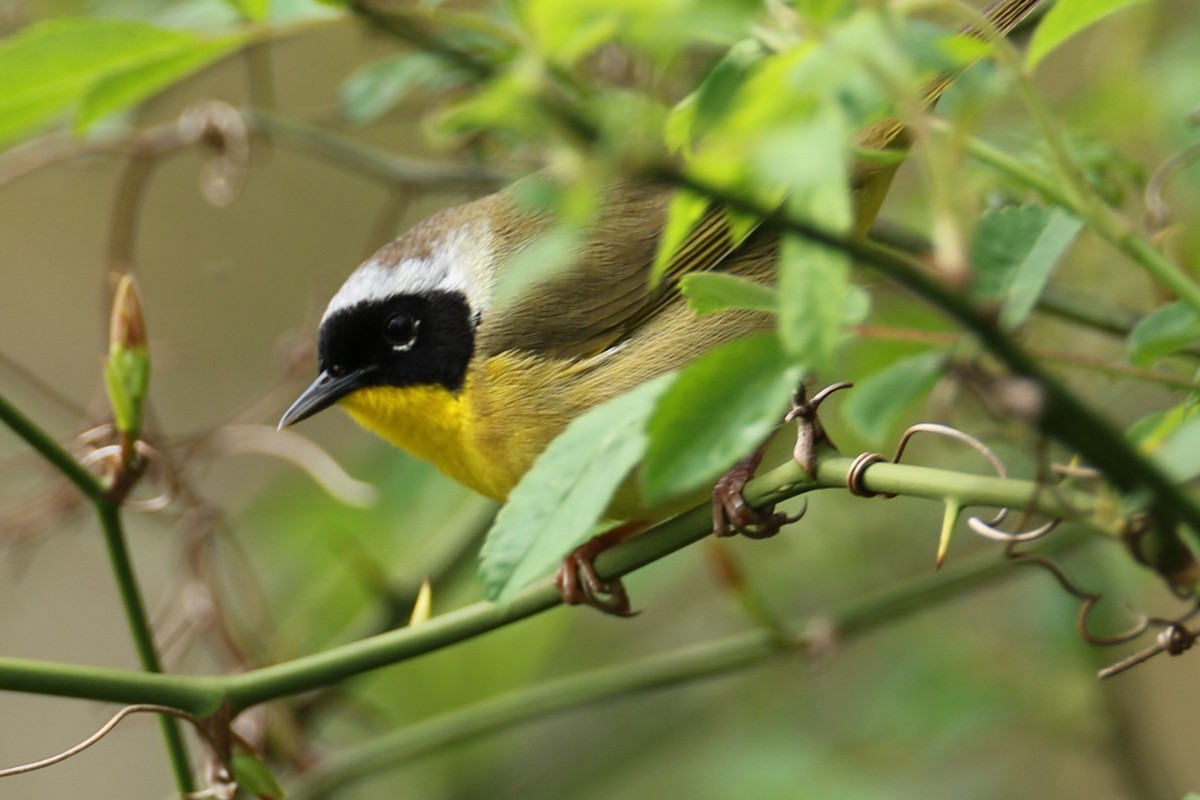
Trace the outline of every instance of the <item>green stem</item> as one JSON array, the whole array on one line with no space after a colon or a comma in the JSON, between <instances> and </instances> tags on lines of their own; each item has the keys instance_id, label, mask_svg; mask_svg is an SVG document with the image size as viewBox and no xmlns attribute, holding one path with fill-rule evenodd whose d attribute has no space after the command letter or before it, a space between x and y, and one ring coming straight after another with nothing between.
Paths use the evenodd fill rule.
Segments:
<instances>
[{"instance_id":1,"label":"green stem","mask_svg":"<svg viewBox=\"0 0 1200 800\"><path fill-rule=\"evenodd\" d=\"M0 420L12 430L78 488L88 499L95 501L103 497L105 489L101 482L53 439L14 406L0 394Z\"/></svg>"},{"instance_id":2,"label":"green stem","mask_svg":"<svg viewBox=\"0 0 1200 800\"><path fill-rule=\"evenodd\" d=\"M777 630L760 629L664 653L637 662L593 670L504 694L465 708L450 711L394 733L380 737L323 762L319 769L308 774L287 794L291 800L315 800L356 781L395 768L440 749L533 720L630 695L687 684L761 664L781 655L807 651L814 643L807 634L790 632L807 630L811 626L800 622L783 626L786 638ZM821 619L836 641L843 642L986 583L1020 574L1010 561L996 558L992 553L907 582L895 588L846 605ZM1082 543L1082 536L1065 532L1054 537L1036 551L1047 556L1061 553Z\"/></svg>"},{"instance_id":3,"label":"green stem","mask_svg":"<svg viewBox=\"0 0 1200 800\"><path fill-rule=\"evenodd\" d=\"M73 483L93 503L102 528L127 619L142 666L148 672L161 673L153 638L123 536L119 506L107 497L105 486L54 440L0 395L0 419ZM185 745L177 720L163 716L160 720L178 788L184 793L191 791L192 778ZM1 675L13 666L6 661L0 668Z\"/></svg>"},{"instance_id":4,"label":"green stem","mask_svg":"<svg viewBox=\"0 0 1200 800\"><path fill-rule=\"evenodd\" d=\"M148 673L163 673L156 648L152 631L125 540L119 505L101 497L95 503L126 618L142 668ZM159 715L159 719L177 785L183 795L193 790L193 780L186 746L177 718Z\"/></svg>"},{"instance_id":5,"label":"green stem","mask_svg":"<svg viewBox=\"0 0 1200 800\"><path fill-rule=\"evenodd\" d=\"M211 715L219 708L224 698L221 678L150 673L141 671L3 657L0 661L0 685L6 691L125 704L146 703L173 707L202 718Z\"/></svg>"},{"instance_id":6,"label":"green stem","mask_svg":"<svg viewBox=\"0 0 1200 800\"><path fill-rule=\"evenodd\" d=\"M1098 297L1082 297L1070 290L1051 285L1046 287L1038 300L1037 309L1042 312L1084 325L1096 330L1123 337L1128 335L1140 320L1140 315L1130 309L1120 306L1110 305Z\"/></svg>"},{"instance_id":7,"label":"green stem","mask_svg":"<svg viewBox=\"0 0 1200 800\"><path fill-rule=\"evenodd\" d=\"M437 617L418 626L385 633L307 657L229 677L225 683L231 703L237 709L324 686L362 672L431 652L551 608L562 601L548 577L525 588L506 606L477 603ZM1052 492L1033 482L987 477L909 465L876 464L866 471L863 482L867 489L940 499L955 497L964 505L998 505L1072 519L1086 519L1095 504L1086 494ZM596 561L597 574L606 579L622 576L703 538L711 532L711 509L706 505L691 510L601 554ZM815 489L844 487L852 460L839 455L820 459L815 482L792 462L757 478L747 486L746 495L753 503L769 502Z\"/></svg>"},{"instance_id":8,"label":"green stem","mask_svg":"<svg viewBox=\"0 0 1200 800\"><path fill-rule=\"evenodd\" d=\"M969 136L965 141L967 152L979 161L1024 184L1052 202L1065 208L1085 221L1089 227L1140 266L1162 285L1200 313L1200 285L1159 250L1130 228L1114 211L1100 203L1081 203L1050 175L1039 171L978 139Z\"/></svg>"},{"instance_id":9,"label":"green stem","mask_svg":"<svg viewBox=\"0 0 1200 800\"><path fill-rule=\"evenodd\" d=\"M481 184L494 185L510 179L511 175L481 166L436 163L403 158L381 149L372 147L329 132L323 129L259 108L243 110L242 114L251 130L266 134L274 141L287 144L338 164L369 179L390 184L445 190L447 186L459 187Z\"/></svg>"},{"instance_id":10,"label":"green stem","mask_svg":"<svg viewBox=\"0 0 1200 800\"><path fill-rule=\"evenodd\" d=\"M439 649L556 606L562 600L548 578L528 586L503 608L484 601L438 616L418 626L391 631L313 655L235 675L190 678L77 667L0 658L0 690L30 691L73 697L131 703L150 702L174 705L197 715L207 715L227 699L235 711L278 698L328 686L355 675ZM956 498L965 506L1003 506L1087 522L1093 514L1097 502L1087 494L1063 490L1050 491L1034 482L966 474L926 467L878 463L866 470L861 481L866 489L936 499ZM596 569L603 579L621 576L709 535L711 528L711 511L706 505L684 513L598 556ZM827 454L818 459L817 478L812 480L794 463L785 464L751 481L744 494L751 503L771 502L812 490L845 487L852 459Z\"/></svg>"}]
</instances>

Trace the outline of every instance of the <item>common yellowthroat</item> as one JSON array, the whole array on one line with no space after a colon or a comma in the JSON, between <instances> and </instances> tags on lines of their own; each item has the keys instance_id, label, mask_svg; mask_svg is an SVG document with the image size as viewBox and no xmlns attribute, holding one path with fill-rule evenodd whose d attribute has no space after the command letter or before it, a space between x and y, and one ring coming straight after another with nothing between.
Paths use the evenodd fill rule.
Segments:
<instances>
[{"instance_id":1,"label":"common yellowthroat","mask_svg":"<svg viewBox=\"0 0 1200 800\"><path fill-rule=\"evenodd\" d=\"M591 408L724 343L772 325L770 314L733 310L700 317L690 312L676 288L677 277L696 270L721 269L762 282L773 274L774 236L758 232L734 251L720 214L698 228L669 278L656 290L647 288L670 192L645 184L620 183L611 188L590 236L572 259L571 267L534 286L517 300L495 309L492 291L508 263L551 225L550 217L523 209L509 189L433 215L362 263L332 299L321 321L319 335L320 375L285 414L280 425L295 423L339 401L359 424L414 455L429 460L454 479L487 496L502 501L539 454L570 421ZM623 491L609 511L612 518L629 519L648 513L634 491Z\"/></svg>"},{"instance_id":2,"label":"common yellowthroat","mask_svg":"<svg viewBox=\"0 0 1200 800\"><path fill-rule=\"evenodd\" d=\"M279 425L291 425L340 401L356 422L412 454L432 462L450 477L489 497L502 501L552 439L570 422L589 409L656 376L678 368L716 346L771 326L774 318L764 313L729 311L699 317L690 312L678 291L678 279L696 271L721 270L758 282L772 281L778 235L762 228L734 246L725 215L715 208L696 226L680 249L665 280L654 290L647 286L670 194L665 188L629 181L612 184L586 241L572 255L570 267L529 288L519 299L497 306L494 289L515 257L547 230L553 219L521 206L511 188L435 214L386 246L357 268L329 303L319 329L320 375L285 413ZM889 168L865 164L856 174L860 230L870 223L890 179ZM636 520L662 516L662 509L646 508L634 482L628 480L608 509L609 518ZM984 12L991 24L1006 35L1040 0L1001 0ZM900 143L905 128L893 120L869 127L858 139L863 148L880 149ZM924 91L931 104L947 86L949 78L933 81Z\"/></svg>"}]
</instances>

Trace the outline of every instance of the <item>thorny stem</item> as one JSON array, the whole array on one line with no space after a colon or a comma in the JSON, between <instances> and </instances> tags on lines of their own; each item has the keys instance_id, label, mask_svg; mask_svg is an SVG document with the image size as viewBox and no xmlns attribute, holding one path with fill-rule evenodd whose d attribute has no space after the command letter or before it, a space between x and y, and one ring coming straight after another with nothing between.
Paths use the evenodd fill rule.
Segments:
<instances>
[{"instance_id":1,"label":"thorny stem","mask_svg":"<svg viewBox=\"0 0 1200 800\"><path fill-rule=\"evenodd\" d=\"M548 578L526 587L505 607L481 602L438 616L418 626L391 631L319 653L235 675L191 677L168 676L0 658L0 689L130 703L151 702L174 705L197 715L206 715L228 700L235 712L265 702L334 684L346 678L449 646L559 605L562 600ZM869 490L936 499L956 498L964 505L1001 505L1073 520L1090 521L1096 501L1083 492L1050 491L1034 482L975 475L925 467L879 463L867 469L862 484ZM711 532L711 512L707 504L666 522L598 557L596 569L603 579L621 576L705 537ZM845 487L852 459L839 456L818 457L817 479L810 479L797 464L789 463L756 478L746 487L746 498L756 504L771 502L817 489Z\"/></svg>"},{"instance_id":2,"label":"thorny stem","mask_svg":"<svg viewBox=\"0 0 1200 800\"><path fill-rule=\"evenodd\" d=\"M940 601L996 580L1020 575L1009 563L987 555L977 557L936 574L927 574L886 591L847 604L819 618L820 629L829 633L815 637L808 632L814 625L788 622L777 629L759 629L661 654L637 662L587 671L502 695L425 720L393 734L386 735L332 757L317 770L301 777L288 795L292 800L314 800L357 780L392 769L445 747L567 710L573 710L628 695L684 685L766 663L772 659L797 654L806 655L865 634L895 620L917 613ZM1037 550L1043 555L1058 555L1081 544L1084 540L1078 531L1059 534Z\"/></svg>"},{"instance_id":3,"label":"thorny stem","mask_svg":"<svg viewBox=\"0 0 1200 800\"><path fill-rule=\"evenodd\" d=\"M1157 518L1146 537L1154 552L1136 552L1179 591L1193 593L1199 576L1195 556L1179 537L1175 520L1181 520L1191 545L1200 549L1200 508L1154 464L1137 452L1105 419L1072 395L963 294L930 274L919 260L871 242L842 236L689 175L669 165L645 170L647 176L713 199L762 219L767 224L848 254L864 266L877 271L931 303L974 334L987 349L1017 376L1028 379L1038 392L1039 406L1029 421L1047 435L1071 446L1126 494L1147 491L1154 498L1151 507Z\"/></svg>"}]
</instances>

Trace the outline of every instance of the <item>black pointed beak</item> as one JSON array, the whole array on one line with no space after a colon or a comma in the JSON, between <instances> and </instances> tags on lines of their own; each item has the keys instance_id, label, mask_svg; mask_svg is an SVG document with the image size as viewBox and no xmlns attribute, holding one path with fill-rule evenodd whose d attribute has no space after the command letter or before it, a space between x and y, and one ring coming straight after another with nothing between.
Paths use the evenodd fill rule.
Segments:
<instances>
[{"instance_id":1,"label":"black pointed beak","mask_svg":"<svg viewBox=\"0 0 1200 800\"><path fill-rule=\"evenodd\" d=\"M329 407L343 397L364 385L363 378L368 370L358 370L339 376L333 376L327 371L323 371L306 390L302 393L281 418L277 427L281 429L301 421Z\"/></svg>"}]
</instances>

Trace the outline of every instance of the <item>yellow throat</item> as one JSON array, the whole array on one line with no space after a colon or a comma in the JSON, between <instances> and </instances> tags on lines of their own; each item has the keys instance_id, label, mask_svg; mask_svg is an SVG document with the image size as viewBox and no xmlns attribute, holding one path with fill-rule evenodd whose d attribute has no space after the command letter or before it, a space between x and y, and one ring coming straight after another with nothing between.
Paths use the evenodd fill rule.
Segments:
<instances>
[{"instance_id":1,"label":"yellow throat","mask_svg":"<svg viewBox=\"0 0 1200 800\"><path fill-rule=\"evenodd\" d=\"M463 393L454 393L441 386L422 385L398 388L386 386L359 389L340 401L353 419L361 426L416 457L432 462L436 467L458 482L493 499L504 500L513 478L505 475L502 467L484 456L473 443L471 411Z\"/></svg>"}]
</instances>

